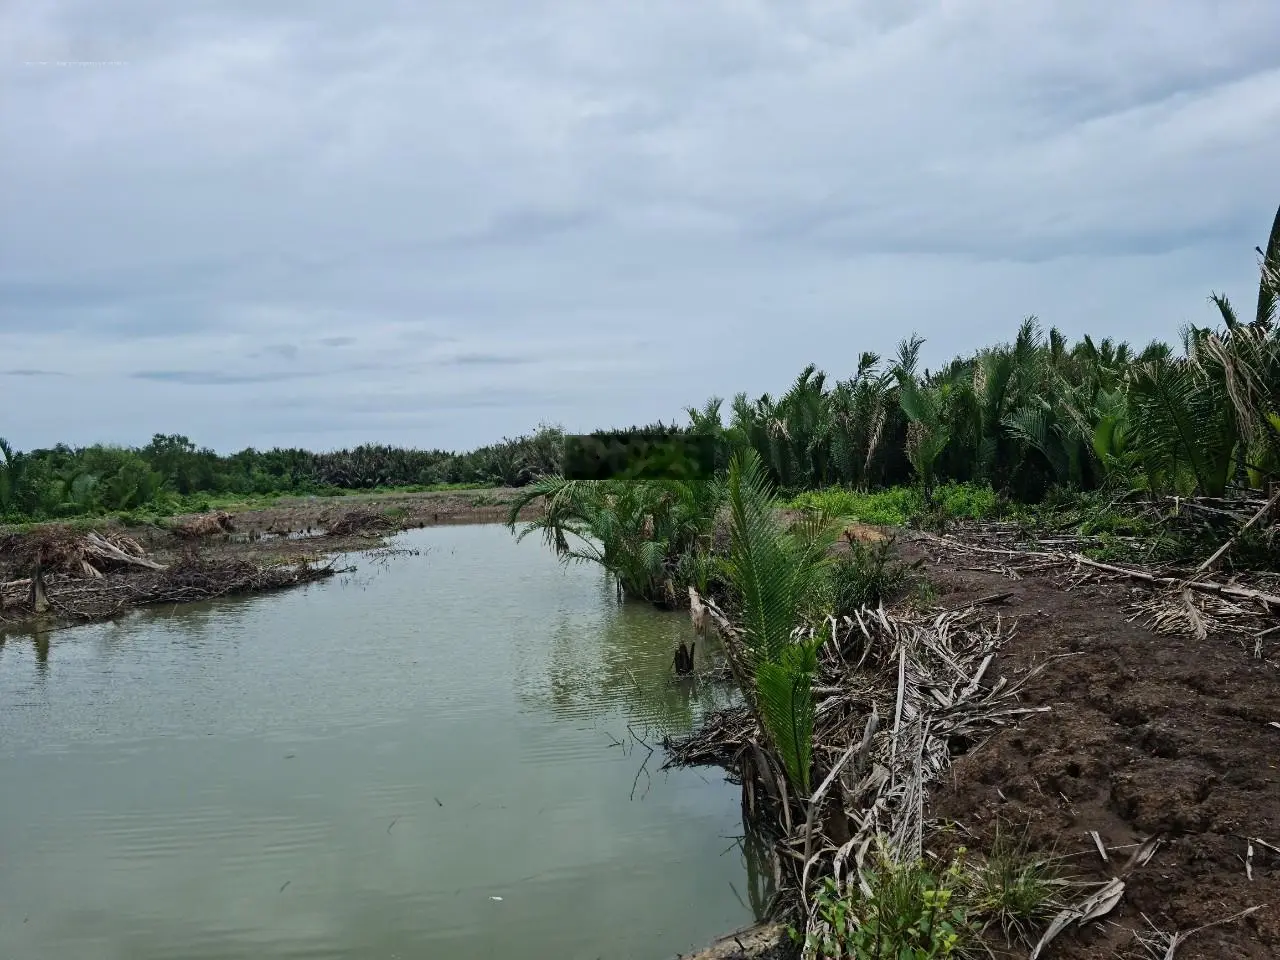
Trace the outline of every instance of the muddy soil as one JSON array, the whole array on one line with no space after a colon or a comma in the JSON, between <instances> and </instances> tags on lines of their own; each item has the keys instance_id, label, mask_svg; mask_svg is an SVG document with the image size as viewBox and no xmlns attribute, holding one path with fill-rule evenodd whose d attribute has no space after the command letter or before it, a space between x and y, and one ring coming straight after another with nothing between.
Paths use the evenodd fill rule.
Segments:
<instances>
[{"instance_id":1,"label":"muddy soil","mask_svg":"<svg viewBox=\"0 0 1280 960\"><path fill-rule=\"evenodd\" d=\"M1269 905L1242 920L1194 933L1175 953L1179 960L1280 957L1280 856L1255 843L1251 879L1245 873L1249 837L1280 847L1280 727L1280 679L1275 645L1259 659L1229 639L1158 636L1126 619L1124 588L1084 586L1067 592L1045 579L1012 580L981 569L981 561L937 557L919 542L903 544L905 557L923 557L943 608L1008 591L1011 595L1002 615L1018 618L1017 633L996 666L1008 677L1066 653L1030 683L1024 700L1053 708L1001 733L955 761L953 780L933 791L930 816L958 822L971 849L989 849L998 831L1061 857L1068 873L1083 880L1105 880L1126 861L1131 850L1119 849L1104 863L1087 831L1097 831L1108 848L1122 848L1159 834L1166 841L1151 861L1130 874L1121 906L1104 920L1060 936L1044 955L1051 958L1149 957L1134 940L1133 931L1188 931L1260 904Z\"/></svg>"}]
</instances>

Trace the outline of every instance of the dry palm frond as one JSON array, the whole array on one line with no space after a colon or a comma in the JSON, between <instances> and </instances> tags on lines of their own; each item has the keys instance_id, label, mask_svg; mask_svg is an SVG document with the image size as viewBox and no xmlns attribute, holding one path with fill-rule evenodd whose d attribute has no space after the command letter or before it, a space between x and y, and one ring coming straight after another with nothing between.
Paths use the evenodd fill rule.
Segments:
<instances>
[{"instance_id":1,"label":"dry palm frond","mask_svg":"<svg viewBox=\"0 0 1280 960\"><path fill-rule=\"evenodd\" d=\"M1152 930L1149 934L1134 930L1135 941L1155 960L1174 960L1178 947L1190 937L1203 930L1237 921L1261 909L1263 905L1254 905L1225 918L1185 931L1166 932L1161 930L1143 913L1143 917Z\"/></svg>"},{"instance_id":2,"label":"dry palm frond","mask_svg":"<svg viewBox=\"0 0 1280 960\"><path fill-rule=\"evenodd\" d=\"M835 618L794 631L794 642L818 642L813 690L813 763L815 779L822 772L821 785L807 798L780 799L777 787L752 786L753 758L767 740L746 707L715 713L700 731L682 741L668 742L669 764L721 763L742 773L745 805L754 811L772 807L785 889L808 906L807 891L830 878L840 887L865 885L864 864L881 847L905 863L920 858L925 830L924 806L929 787L943 775L952 760L951 744L978 741L999 727L1048 709L1023 707L1018 702L1019 692L1037 670L1014 681L990 675L995 652L1014 635L1013 625L1000 617L984 621L971 608L927 617L913 612L863 609L853 617ZM705 604L727 646L743 643L737 629L713 602ZM779 803L789 803L795 810L778 810Z\"/></svg>"},{"instance_id":3,"label":"dry palm frond","mask_svg":"<svg viewBox=\"0 0 1280 960\"><path fill-rule=\"evenodd\" d=\"M346 511L328 524L327 532L331 536L371 535L375 536L395 530L397 525L393 519L382 513L366 508L357 507Z\"/></svg>"}]
</instances>

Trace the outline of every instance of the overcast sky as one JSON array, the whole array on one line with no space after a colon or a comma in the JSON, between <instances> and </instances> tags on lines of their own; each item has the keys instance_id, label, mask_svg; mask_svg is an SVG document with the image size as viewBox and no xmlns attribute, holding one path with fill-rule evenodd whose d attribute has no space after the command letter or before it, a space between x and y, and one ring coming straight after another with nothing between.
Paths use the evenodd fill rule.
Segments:
<instances>
[{"instance_id":1,"label":"overcast sky","mask_svg":"<svg viewBox=\"0 0 1280 960\"><path fill-rule=\"evenodd\" d=\"M1207 294L1223 289L1252 310L1257 257L1280 198L1280 9L1276 0L875 0L581 0L315 0L299 3L252 0L4 0L0 17L0 434L24 449L60 441L144 443L154 431L181 432L220 450L293 444L325 449L366 441L461 448L528 431L543 419L577 430L671 418L711 394L779 392L809 360L843 378L864 349L887 353L912 330L926 337L929 363L1011 335L1027 313L1070 333L1172 339L1185 321L1210 322Z\"/></svg>"}]
</instances>

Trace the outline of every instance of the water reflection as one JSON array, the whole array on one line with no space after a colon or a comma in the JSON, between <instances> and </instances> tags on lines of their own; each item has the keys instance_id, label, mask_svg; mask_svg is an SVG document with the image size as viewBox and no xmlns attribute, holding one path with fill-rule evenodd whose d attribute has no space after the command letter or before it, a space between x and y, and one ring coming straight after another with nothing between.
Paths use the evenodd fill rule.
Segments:
<instances>
[{"instance_id":1,"label":"water reflection","mask_svg":"<svg viewBox=\"0 0 1280 960\"><path fill-rule=\"evenodd\" d=\"M515 544L502 528L448 527L414 533L409 543L431 549L361 580L335 581L280 595L150 612L111 624L8 637L0 652L0 910L0 958L127 958L427 957L650 958L688 950L748 921L764 893L739 849L726 852L724 836L741 832L739 791L714 771L680 771L639 779L644 749L611 747L627 729L687 728L718 693L671 681L671 652L689 629L687 618L629 605L621 607L590 568L563 569L538 543Z\"/></svg>"},{"instance_id":2,"label":"water reflection","mask_svg":"<svg viewBox=\"0 0 1280 960\"><path fill-rule=\"evenodd\" d=\"M659 611L644 603L616 603L607 584L601 584L599 614L588 622L561 616L553 626L551 638L553 655L547 658L545 679L528 684L521 692L535 703L547 705L557 716L574 719L598 710L603 703L623 706L627 721L645 728L657 736L687 734L707 711L732 703L732 692L725 686L700 682L696 677L676 678L672 665L674 652L680 643L695 640L687 614ZM718 648L699 641L694 651L698 672L712 665Z\"/></svg>"}]
</instances>

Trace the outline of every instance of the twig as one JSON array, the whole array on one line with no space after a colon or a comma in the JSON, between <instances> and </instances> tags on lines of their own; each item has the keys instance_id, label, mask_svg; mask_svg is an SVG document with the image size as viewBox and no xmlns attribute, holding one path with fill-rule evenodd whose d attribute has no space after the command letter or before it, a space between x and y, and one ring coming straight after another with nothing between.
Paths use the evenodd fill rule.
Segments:
<instances>
[{"instance_id":1,"label":"twig","mask_svg":"<svg viewBox=\"0 0 1280 960\"><path fill-rule=\"evenodd\" d=\"M1091 830L1089 833L1097 849L1100 856L1104 863L1110 862L1106 848L1103 843L1097 830Z\"/></svg>"},{"instance_id":2,"label":"twig","mask_svg":"<svg viewBox=\"0 0 1280 960\"><path fill-rule=\"evenodd\" d=\"M1014 595L1012 591L993 594L975 599L960 605L949 608L943 612L954 612L969 609L977 606L1003 603Z\"/></svg>"},{"instance_id":3,"label":"twig","mask_svg":"<svg viewBox=\"0 0 1280 960\"><path fill-rule=\"evenodd\" d=\"M1280 596L1249 588L1213 583L1208 581L1186 580L1170 577L1164 577L1141 571L1121 567L1096 561L1076 552L1069 555L1075 562L1109 572L1159 585L1168 586L1181 585L1193 590L1250 600L1257 600L1268 606L1280 607Z\"/></svg>"},{"instance_id":4,"label":"twig","mask_svg":"<svg viewBox=\"0 0 1280 960\"><path fill-rule=\"evenodd\" d=\"M1198 566L1192 576L1198 576L1213 565L1217 560L1233 546L1240 536L1272 509L1280 500L1280 489L1232 536L1224 543L1208 558Z\"/></svg>"}]
</instances>

